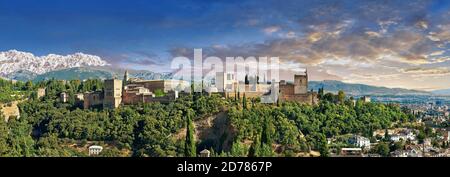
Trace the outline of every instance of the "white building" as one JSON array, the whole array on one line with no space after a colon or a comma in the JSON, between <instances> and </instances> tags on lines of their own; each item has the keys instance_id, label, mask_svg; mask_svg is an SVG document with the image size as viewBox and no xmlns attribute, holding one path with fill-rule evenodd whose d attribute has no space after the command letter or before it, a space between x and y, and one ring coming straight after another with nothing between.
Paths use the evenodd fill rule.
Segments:
<instances>
[{"instance_id":1,"label":"white building","mask_svg":"<svg viewBox=\"0 0 450 177\"><path fill-rule=\"evenodd\" d=\"M210 151L206 149L202 150L200 153L200 157L210 157Z\"/></svg>"},{"instance_id":2,"label":"white building","mask_svg":"<svg viewBox=\"0 0 450 177\"><path fill-rule=\"evenodd\" d=\"M415 139L415 133L414 135L413 131L407 131L402 133L391 135L390 140L396 142L400 141L401 140L405 141L407 140L414 141Z\"/></svg>"},{"instance_id":3,"label":"white building","mask_svg":"<svg viewBox=\"0 0 450 177\"><path fill-rule=\"evenodd\" d=\"M407 150L407 156L410 157L421 157L423 156L421 151L417 149L410 149L412 150Z\"/></svg>"},{"instance_id":4,"label":"white building","mask_svg":"<svg viewBox=\"0 0 450 177\"><path fill-rule=\"evenodd\" d=\"M68 93L64 92L63 91L60 95L60 101L64 103L68 102L69 97Z\"/></svg>"},{"instance_id":5,"label":"white building","mask_svg":"<svg viewBox=\"0 0 450 177\"><path fill-rule=\"evenodd\" d=\"M371 97L369 96L363 96L362 98L363 102L367 103L371 102Z\"/></svg>"},{"instance_id":6,"label":"white building","mask_svg":"<svg viewBox=\"0 0 450 177\"><path fill-rule=\"evenodd\" d=\"M103 148L102 146L92 145L94 146L90 146L89 149L89 156L98 155L102 152Z\"/></svg>"},{"instance_id":7,"label":"white building","mask_svg":"<svg viewBox=\"0 0 450 177\"><path fill-rule=\"evenodd\" d=\"M350 144L352 144L358 147L365 148L370 148L370 139L362 136L356 135L355 135L349 140Z\"/></svg>"},{"instance_id":8,"label":"white building","mask_svg":"<svg viewBox=\"0 0 450 177\"><path fill-rule=\"evenodd\" d=\"M75 94L75 99L78 101L84 101L84 94L82 93L77 93L79 94Z\"/></svg>"}]
</instances>

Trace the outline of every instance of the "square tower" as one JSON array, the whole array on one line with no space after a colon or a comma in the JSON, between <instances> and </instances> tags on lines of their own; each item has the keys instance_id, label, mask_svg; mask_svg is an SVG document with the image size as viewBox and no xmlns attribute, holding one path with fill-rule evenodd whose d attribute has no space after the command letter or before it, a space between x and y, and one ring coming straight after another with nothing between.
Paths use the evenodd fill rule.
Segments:
<instances>
[{"instance_id":1,"label":"square tower","mask_svg":"<svg viewBox=\"0 0 450 177\"><path fill-rule=\"evenodd\" d=\"M108 80L105 80L104 83L104 98L103 107L106 108L113 109L119 107L120 103L121 105L122 97L122 80L112 79Z\"/></svg>"},{"instance_id":2,"label":"square tower","mask_svg":"<svg viewBox=\"0 0 450 177\"><path fill-rule=\"evenodd\" d=\"M295 75L294 78L294 94L304 94L308 93L308 78L307 74L303 75Z\"/></svg>"}]
</instances>

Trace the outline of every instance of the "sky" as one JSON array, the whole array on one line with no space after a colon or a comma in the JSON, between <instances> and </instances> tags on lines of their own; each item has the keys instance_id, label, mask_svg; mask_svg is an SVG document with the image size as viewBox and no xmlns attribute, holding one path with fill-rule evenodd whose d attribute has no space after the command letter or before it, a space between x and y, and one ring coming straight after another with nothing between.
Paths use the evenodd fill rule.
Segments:
<instances>
[{"instance_id":1,"label":"sky","mask_svg":"<svg viewBox=\"0 0 450 177\"><path fill-rule=\"evenodd\" d=\"M179 56L192 57L194 48L202 48L205 56L268 56L279 57L283 64L283 68L291 69L308 68L310 80L338 80L351 83L359 83L380 86L425 90L450 89L450 1L440 0L257 0L100 0L0 0L0 52L13 49L29 52L39 56L53 53L62 55L80 52L99 56L115 66L163 72L168 70L172 58Z\"/></svg>"}]
</instances>

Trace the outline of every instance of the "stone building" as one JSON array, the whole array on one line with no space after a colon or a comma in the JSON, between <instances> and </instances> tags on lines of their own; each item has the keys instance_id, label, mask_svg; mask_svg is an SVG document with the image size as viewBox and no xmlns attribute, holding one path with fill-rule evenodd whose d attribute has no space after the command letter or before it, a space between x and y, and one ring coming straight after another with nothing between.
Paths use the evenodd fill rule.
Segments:
<instances>
[{"instance_id":1,"label":"stone building","mask_svg":"<svg viewBox=\"0 0 450 177\"><path fill-rule=\"evenodd\" d=\"M223 93L224 97L243 97L244 95L248 98L255 98L270 94L270 92L274 91L274 88L279 88L279 94L272 102L276 101L277 98L281 101L293 101L305 103L313 105L319 102L317 93L312 91L308 91L308 75L306 70L304 75L294 75L294 83L289 83L284 80L275 83L275 85L264 84L239 84L234 74L219 72L216 75L215 85L218 91ZM243 85L245 87L240 88Z\"/></svg>"},{"instance_id":2,"label":"stone building","mask_svg":"<svg viewBox=\"0 0 450 177\"><path fill-rule=\"evenodd\" d=\"M133 85L140 86L148 89L150 92L155 93L156 90L160 90L164 92L165 93L176 90L181 91L183 91L190 87L190 83L186 81L178 80L131 80L127 82L129 83L127 84Z\"/></svg>"},{"instance_id":3,"label":"stone building","mask_svg":"<svg viewBox=\"0 0 450 177\"><path fill-rule=\"evenodd\" d=\"M317 104L319 102L317 93L312 91L308 91L308 75L306 70L304 75L294 75L294 83L289 83L283 80L282 81L281 80L279 85L280 91L279 97L280 101L293 101L310 104L311 105Z\"/></svg>"},{"instance_id":4,"label":"stone building","mask_svg":"<svg viewBox=\"0 0 450 177\"><path fill-rule=\"evenodd\" d=\"M88 109L94 107L98 107L103 106L103 103L104 95L103 91L97 91L93 92L89 92L85 93L83 97L84 97L83 104L84 109Z\"/></svg>"},{"instance_id":5,"label":"stone building","mask_svg":"<svg viewBox=\"0 0 450 177\"><path fill-rule=\"evenodd\" d=\"M103 108L107 108L111 109L118 108L120 105L122 101L122 80L113 79L109 79L104 81L104 95Z\"/></svg>"},{"instance_id":6,"label":"stone building","mask_svg":"<svg viewBox=\"0 0 450 177\"><path fill-rule=\"evenodd\" d=\"M179 80L142 80L135 78L130 78L126 70L123 80L119 80L115 79L105 80L104 91L90 92L84 94L84 108L87 109L93 107L102 106L105 108L113 109L118 107L122 104L129 105L152 102L159 102L166 103L176 100L180 93L187 93L190 88L190 82ZM317 92L308 91L308 76L306 71L304 75L294 75L294 83L289 83L283 80L272 84L247 84L239 83L234 75L222 72L216 74L215 84L213 91L221 93L225 97L238 97L255 98L269 95L274 91L279 93L272 101L264 103L275 103L278 99L281 101L294 101L309 104L318 104ZM157 94L160 90L163 94L163 96Z\"/></svg>"},{"instance_id":7,"label":"stone building","mask_svg":"<svg viewBox=\"0 0 450 177\"><path fill-rule=\"evenodd\" d=\"M144 103L151 98L155 97L155 95L146 88L141 86L141 85L130 84L130 85L125 86L123 92L122 103L126 105L130 105L140 103Z\"/></svg>"},{"instance_id":8,"label":"stone building","mask_svg":"<svg viewBox=\"0 0 450 177\"><path fill-rule=\"evenodd\" d=\"M46 92L46 88L38 88L37 93L37 95L38 99L45 96Z\"/></svg>"},{"instance_id":9,"label":"stone building","mask_svg":"<svg viewBox=\"0 0 450 177\"><path fill-rule=\"evenodd\" d=\"M114 79L104 80L104 91L88 92L83 95L83 107L86 109L103 106L104 109L113 109L118 107L123 104L124 105L130 105L142 103L155 102L159 102L166 103L170 102L174 100L178 97L179 92L175 90L183 90L190 87L190 84L188 82L179 80L142 80L135 78L130 78L127 70L126 72L125 72L123 80ZM159 90L163 92L163 96L156 96L155 92Z\"/></svg>"}]
</instances>

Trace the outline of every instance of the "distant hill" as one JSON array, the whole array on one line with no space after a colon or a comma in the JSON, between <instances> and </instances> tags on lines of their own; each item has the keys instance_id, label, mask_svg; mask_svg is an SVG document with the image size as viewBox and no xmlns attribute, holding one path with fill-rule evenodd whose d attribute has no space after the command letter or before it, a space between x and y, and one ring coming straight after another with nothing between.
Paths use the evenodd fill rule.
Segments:
<instances>
[{"instance_id":1,"label":"distant hill","mask_svg":"<svg viewBox=\"0 0 450 177\"><path fill-rule=\"evenodd\" d=\"M58 80L69 80L80 79L78 80L93 79L97 78L104 79L111 78L113 77L113 73L106 71L90 69L91 68L69 68L71 69L66 69L48 72L40 75L37 75L34 79L33 77L33 81L37 81L48 80L54 78Z\"/></svg>"},{"instance_id":2,"label":"distant hill","mask_svg":"<svg viewBox=\"0 0 450 177\"><path fill-rule=\"evenodd\" d=\"M11 80L15 80L24 81L32 80L38 75L34 73L26 70L20 70L18 71L17 71L7 74L5 78L7 78Z\"/></svg>"},{"instance_id":3,"label":"distant hill","mask_svg":"<svg viewBox=\"0 0 450 177\"><path fill-rule=\"evenodd\" d=\"M340 81L328 80L323 81L309 81L309 89L312 89L316 91L320 88L324 88L325 92L329 92L336 93L340 90L343 90L346 94L358 96L359 95L428 95L432 93L428 92L422 91L398 88L394 88L380 87L373 86L361 84L355 84L345 83Z\"/></svg>"},{"instance_id":4,"label":"distant hill","mask_svg":"<svg viewBox=\"0 0 450 177\"><path fill-rule=\"evenodd\" d=\"M438 95L450 95L450 89L445 89L443 90L438 90L432 91L433 94Z\"/></svg>"}]
</instances>

